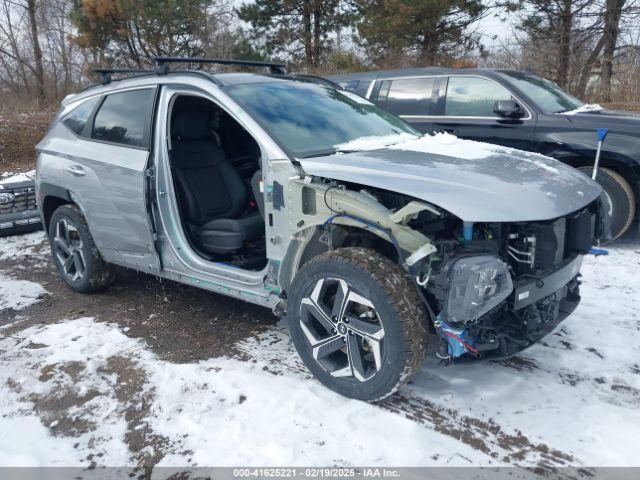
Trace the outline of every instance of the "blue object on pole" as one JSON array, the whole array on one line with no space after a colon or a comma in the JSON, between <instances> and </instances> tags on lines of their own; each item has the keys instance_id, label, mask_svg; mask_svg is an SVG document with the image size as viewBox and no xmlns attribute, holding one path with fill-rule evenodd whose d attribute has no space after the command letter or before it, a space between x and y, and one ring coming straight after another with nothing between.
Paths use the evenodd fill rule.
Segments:
<instances>
[{"instance_id":1,"label":"blue object on pole","mask_svg":"<svg viewBox=\"0 0 640 480\"><path fill-rule=\"evenodd\" d=\"M605 249L602 248L592 247L589 253L597 256L602 255L608 255L609 253L609 251Z\"/></svg>"},{"instance_id":2,"label":"blue object on pole","mask_svg":"<svg viewBox=\"0 0 640 480\"><path fill-rule=\"evenodd\" d=\"M609 130L606 128L598 128L597 131L599 141L598 141L595 160L593 169L592 174L592 180L596 180L598 169L600 157L601 149L603 143L607 135Z\"/></svg>"},{"instance_id":3,"label":"blue object on pole","mask_svg":"<svg viewBox=\"0 0 640 480\"><path fill-rule=\"evenodd\" d=\"M608 128L598 128L597 131L598 137L600 142L604 142L605 139L608 133Z\"/></svg>"}]
</instances>

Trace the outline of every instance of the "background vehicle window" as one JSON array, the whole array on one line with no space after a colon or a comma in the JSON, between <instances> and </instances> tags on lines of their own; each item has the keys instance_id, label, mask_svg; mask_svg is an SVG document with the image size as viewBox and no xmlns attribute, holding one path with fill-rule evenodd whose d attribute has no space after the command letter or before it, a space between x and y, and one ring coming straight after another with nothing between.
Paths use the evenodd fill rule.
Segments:
<instances>
[{"instance_id":1,"label":"background vehicle window","mask_svg":"<svg viewBox=\"0 0 640 480\"><path fill-rule=\"evenodd\" d=\"M155 91L151 88L107 95L96 115L93 129L92 138L126 145L148 147L149 128Z\"/></svg>"},{"instance_id":2,"label":"background vehicle window","mask_svg":"<svg viewBox=\"0 0 640 480\"><path fill-rule=\"evenodd\" d=\"M71 111L63 120L63 123L76 134L81 135L84 128L95 107L99 101L101 97L95 97L84 102Z\"/></svg>"},{"instance_id":3,"label":"background vehicle window","mask_svg":"<svg viewBox=\"0 0 640 480\"><path fill-rule=\"evenodd\" d=\"M398 79L391 82L387 96L386 109L395 114L400 115L428 115L435 78L410 78L408 79Z\"/></svg>"},{"instance_id":4,"label":"background vehicle window","mask_svg":"<svg viewBox=\"0 0 640 480\"><path fill-rule=\"evenodd\" d=\"M493 106L496 101L513 99L510 92L505 88L491 81L485 79L474 77L450 77L448 82L445 105L445 116L472 116L495 117L496 115L493 111Z\"/></svg>"},{"instance_id":5,"label":"background vehicle window","mask_svg":"<svg viewBox=\"0 0 640 480\"><path fill-rule=\"evenodd\" d=\"M575 97L564 91L556 84L543 78L518 72L501 72L500 75L507 77L510 82L528 96L532 100L536 103L538 107L548 114L553 113L559 113L575 109L581 107L585 103Z\"/></svg>"},{"instance_id":6,"label":"background vehicle window","mask_svg":"<svg viewBox=\"0 0 640 480\"><path fill-rule=\"evenodd\" d=\"M358 80L350 80L352 81L340 82L339 81L339 85L346 90L349 91L355 92L357 89L359 85L360 81Z\"/></svg>"}]
</instances>

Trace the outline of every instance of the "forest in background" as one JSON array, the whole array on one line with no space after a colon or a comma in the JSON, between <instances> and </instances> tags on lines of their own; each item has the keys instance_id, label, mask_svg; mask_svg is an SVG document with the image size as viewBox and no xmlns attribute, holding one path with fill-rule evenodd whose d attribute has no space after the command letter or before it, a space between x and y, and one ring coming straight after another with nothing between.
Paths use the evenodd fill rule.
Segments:
<instances>
[{"instance_id":1,"label":"forest in background","mask_svg":"<svg viewBox=\"0 0 640 480\"><path fill-rule=\"evenodd\" d=\"M143 68L153 66L153 57L162 55L277 60L285 61L290 71L324 74L339 72L417 66L485 67L530 70L550 79L585 100L626 105L640 103L640 0L252 0L11 0L0 0L0 112L55 108L62 97L96 81L92 71L95 67L113 66ZM491 16L501 32L482 32L479 25Z\"/></svg>"}]
</instances>

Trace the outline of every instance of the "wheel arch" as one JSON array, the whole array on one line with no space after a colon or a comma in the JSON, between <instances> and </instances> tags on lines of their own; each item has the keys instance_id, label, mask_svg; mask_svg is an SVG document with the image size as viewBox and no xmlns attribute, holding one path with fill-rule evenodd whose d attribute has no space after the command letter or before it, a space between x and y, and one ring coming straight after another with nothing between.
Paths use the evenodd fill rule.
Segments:
<instances>
[{"instance_id":1,"label":"wheel arch","mask_svg":"<svg viewBox=\"0 0 640 480\"><path fill-rule=\"evenodd\" d=\"M320 225L316 225L298 233L290 243L280 271L279 282L284 293L290 288L299 270L312 259L332 249L347 247L362 247L372 250L393 261L399 263L398 253L395 246L387 239L373 233L368 228L336 224L327 228Z\"/></svg>"},{"instance_id":2,"label":"wheel arch","mask_svg":"<svg viewBox=\"0 0 640 480\"><path fill-rule=\"evenodd\" d=\"M65 204L75 203L70 192L66 189L59 186L46 183L41 183L39 186L39 196L41 199L42 204L40 208L44 230L48 232L52 216L56 209Z\"/></svg>"}]
</instances>

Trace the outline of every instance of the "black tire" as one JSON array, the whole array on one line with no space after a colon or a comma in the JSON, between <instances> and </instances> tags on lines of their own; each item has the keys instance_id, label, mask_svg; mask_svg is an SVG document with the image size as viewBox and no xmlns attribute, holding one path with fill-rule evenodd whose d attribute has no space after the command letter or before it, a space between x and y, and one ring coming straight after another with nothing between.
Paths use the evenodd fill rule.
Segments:
<instances>
[{"instance_id":1,"label":"black tire","mask_svg":"<svg viewBox=\"0 0 640 480\"><path fill-rule=\"evenodd\" d=\"M297 274L291 289L287 309L287 320L294 345L305 365L323 385L347 397L367 401L379 400L393 393L417 372L425 355L427 343L427 314L412 279L395 263L372 250L361 248L342 248L322 254L308 262ZM317 304L323 304L322 311L331 316L323 298L335 299L339 295L331 293L333 288L337 291L345 284L358 296L370 302L370 307L358 301L336 302L344 305L342 318L347 318L346 327L329 330L326 315L323 322L318 322L315 308L308 307L316 291L321 292ZM322 359L317 360L314 355L323 341L325 346L340 334L344 347L328 355L324 349ZM367 333L384 336L377 342L359 334L363 317L369 329ZM353 368L347 343L360 354L359 368ZM337 371L352 372L352 376L336 377ZM309 330L315 338L326 336L312 346ZM342 322L332 315L334 326ZM353 314L350 304L358 307Z\"/></svg>"},{"instance_id":2,"label":"black tire","mask_svg":"<svg viewBox=\"0 0 640 480\"><path fill-rule=\"evenodd\" d=\"M90 233L87 223L78 206L74 204L65 204L55 210L51 218L48 234L54 263L61 277L72 290L81 293L88 293L103 289L110 285L115 277L113 267L104 261L97 248ZM64 249L60 241L55 237L68 237L67 250ZM70 268L66 269L64 263L64 258L69 259ZM63 231L69 232L64 235Z\"/></svg>"},{"instance_id":3,"label":"black tire","mask_svg":"<svg viewBox=\"0 0 640 480\"><path fill-rule=\"evenodd\" d=\"M636 198L632 189L628 181L618 173L608 168L599 168L596 180L601 186L607 195L611 202L611 227L612 239L616 239L625 233L631 225L635 217L636 209ZM592 171L592 167L580 167L579 170L591 177Z\"/></svg>"}]
</instances>

